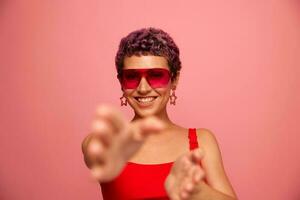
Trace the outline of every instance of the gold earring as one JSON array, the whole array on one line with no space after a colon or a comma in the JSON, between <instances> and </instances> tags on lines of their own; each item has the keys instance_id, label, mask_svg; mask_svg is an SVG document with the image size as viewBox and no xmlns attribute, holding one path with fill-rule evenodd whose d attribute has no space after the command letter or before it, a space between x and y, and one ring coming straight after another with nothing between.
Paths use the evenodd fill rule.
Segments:
<instances>
[{"instance_id":1,"label":"gold earring","mask_svg":"<svg viewBox=\"0 0 300 200\"><path fill-rule=\"evenodd\" d=\"M175 90L173 89L171 90L170 101L170 105L175 105L176 103L177 96L175 94Z\"/></svg>"},{"instance_id":2,"label":"gold earring","mask_svg":"<svg viewBox=\"0 0 300 200\"><path fill-rule=\"evenodd\" d=\"M122 107L123 105L127 106L127 100L125 96L124 97L124 93L122 97L120 97L121 105Z\"/></svg>"}]
</instances>

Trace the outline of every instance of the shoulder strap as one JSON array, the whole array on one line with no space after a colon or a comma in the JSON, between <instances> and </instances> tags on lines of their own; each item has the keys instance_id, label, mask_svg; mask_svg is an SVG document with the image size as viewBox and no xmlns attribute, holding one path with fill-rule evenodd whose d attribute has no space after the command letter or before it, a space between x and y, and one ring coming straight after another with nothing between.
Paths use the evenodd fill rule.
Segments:
<instances>
[{"instance_id":1,"label":"shoulder strap","mask_svg":"<svg viewBox=\"0 0 300 200\"><path fill-rule=\"evenodd\" d=\"M189 128L189 136L188 134L189 142L189 146L190 150L192 150L198 148L199 145L198 144L196 130L196 128Z\"/></svg>"}]
</instances>

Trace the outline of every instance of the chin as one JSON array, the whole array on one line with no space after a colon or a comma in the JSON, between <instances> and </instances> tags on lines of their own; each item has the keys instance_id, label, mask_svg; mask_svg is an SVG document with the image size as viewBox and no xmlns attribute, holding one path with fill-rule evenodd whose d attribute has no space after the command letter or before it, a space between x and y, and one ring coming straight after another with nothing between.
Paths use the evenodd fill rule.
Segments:
<instances>
[{"instance_id":1,"label":"chin","mask_svg":"<svg viewBox=\"0 0 300 200\"><path fill-rule=\"evenodd\" d=\"M156 115L158 114L157 109L146 109L140 110L142 109L139 109L135 110L136 115L137 115L143 118L151 116Z\"/></svg>"},{"instance_id":2,"label":"chin","mask_svg":"<svg viewBox=\"0 0 300 200\"><path fill-rule=\"evenodd\" d=\"M161 113L163 109L163 105L162 104L166 103L160 100L162 99L157 99L155 103L150 106L145 106L145 107L138 104L139 103L135 101L137 100L131 99L130 99L129 103L132 108L137 116L144 118L145 117L159 115L159 113Z\"/></svg>"},{"instance_id":3,"label":"chin","mask_svg":"<svg viewBox=\"0 0 300 200\"><path fill-rule=\"evenodd\" d=\"M151 116L158 116L162 109L159 105L159 107L154 107L156 106L149 108L138 108L140 107L133 108L136 115L142 118L148 117Z\"/></svg>"}]
</instances>

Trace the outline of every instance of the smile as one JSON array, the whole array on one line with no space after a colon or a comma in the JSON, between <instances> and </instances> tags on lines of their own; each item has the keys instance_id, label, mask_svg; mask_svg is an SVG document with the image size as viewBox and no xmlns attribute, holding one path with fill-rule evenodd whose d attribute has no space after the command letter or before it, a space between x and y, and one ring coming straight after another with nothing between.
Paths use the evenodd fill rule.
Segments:
<instances>
[{"instance_id":1,"label":"smile","mask_svg":"<svg viewBox=\"0 0 300 200\"><path fill-rule=\"evenodd\" d=\"M135 97L136 100L140 103L145 104L153 102L157 97L150 96L148 97Z\"/></svg>"}]
</instances>

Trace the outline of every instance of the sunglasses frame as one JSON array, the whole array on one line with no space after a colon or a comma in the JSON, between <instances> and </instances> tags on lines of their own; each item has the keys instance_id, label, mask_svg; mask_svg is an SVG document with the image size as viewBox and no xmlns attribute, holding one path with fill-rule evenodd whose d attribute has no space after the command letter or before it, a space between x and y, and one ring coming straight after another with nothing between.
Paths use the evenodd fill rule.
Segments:
<instances>
[{"instance_id":1,"label":"sunglasses frame","mask_svg":"<svg viewBox=\"0 0 300 200\"><path fill-rule=\"evenodd\" d=\"M136 89L140 83L141 79L144 77L147 81L148 84L153 88L162 88L166 86L169 82L171 79L171 71L165 68L142 68L144 69L136 68L132 68L130 69L122 69L122 72L117 76L123 89ZM124 82L124 72L125 74L127 70L128 71L138 72L139 76L139 79L135 85L136 86L128 87ZM167 75L167 81L165 80L161 80L159 81L164 83L155 83L159 85L155 85L149 76L149 71L154 71L157 70L162 71L166 74L163 75Z\"/></svg>"}]
</instances>

